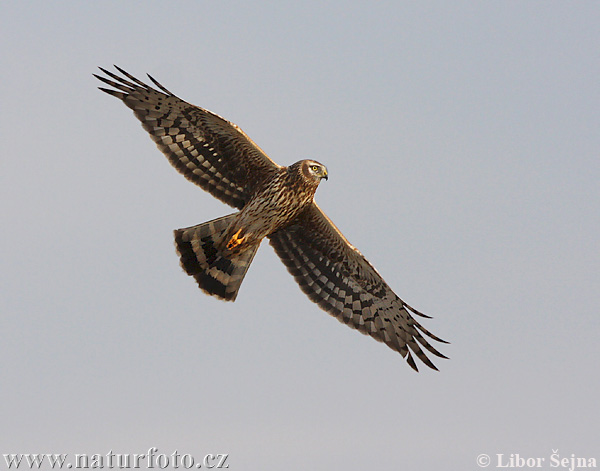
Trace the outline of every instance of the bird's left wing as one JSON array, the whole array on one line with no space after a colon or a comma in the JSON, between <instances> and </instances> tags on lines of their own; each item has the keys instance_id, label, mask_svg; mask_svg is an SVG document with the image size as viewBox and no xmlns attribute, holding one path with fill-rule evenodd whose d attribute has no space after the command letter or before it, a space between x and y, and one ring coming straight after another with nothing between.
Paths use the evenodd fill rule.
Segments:
<instances>
[{"instance_id":1,"label":"bird's left wing","mask_svg":"<svg viewBox=\"0 0 600 471\"><path fill-rule=\"evenodd\" d=\"M436 357L447 358L430 345L426 337L442 343L448 343L429 332L412 315L428 317L410 307L395 294L375 269L357 249L353 247L314 202L293 224L270 235L270 243L304 292L323 309L345 324L384 343L402 355L413 369L418 370L410 351L431 368L438 370L426 355L421 346Z\"/></svg>"},{"instance_id":2,"label":"bird's left wing","mask_svg":"<svg viewBox=\"0 0 600 471\"><path fill-rule=\"evenodd\" d=\"M120 99L130 108L174 167L189 180L198 185L222 201L239 209L243 207L257 186L273 172L282 168L274 162L236 125L209 111L186 102L173 94L149 76L158 89L149 86L118 67L115 68L126 78L100 68L111 79L93 74L100 80L113 88L99 88L103 91Z\"/></svg>"}]
</instances>

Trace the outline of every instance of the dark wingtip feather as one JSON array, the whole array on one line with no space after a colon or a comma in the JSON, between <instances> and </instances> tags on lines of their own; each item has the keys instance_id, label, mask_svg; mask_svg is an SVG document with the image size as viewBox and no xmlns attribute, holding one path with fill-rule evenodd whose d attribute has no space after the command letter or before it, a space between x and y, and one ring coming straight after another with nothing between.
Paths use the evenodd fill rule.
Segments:
<instances>
[{"instance_id":1,"label":"dark wingtip feather","mask_svg":"<svg viewBox=\"0 0 600 471\"><path fill-rule=\"evenodd\" d=\"M118 83L101 76L93 74L97 79L108 85L128 94L134 91L134 85L126 81L121 80L122 83Z\"/></svg>"},{"instance_id":2,"label":"dark wingtip feather","mask_svg":"<svg viewBox=\"0 0 600 471\"><path fill-rule=\"evenodd\" d=\"M417 366L410 352L407 352L407 354L405 358L410 367L416 372L418 373L419 371Z\"/></svg>"},{"instance_id":3,"label":"dark wingtip feather","mask_svg":"<svg viewBox=\"0 0 600 471\"><path fill-rule=\"evenodd\" d=\"M98 89L106 93L116 97L122 100L126 98L127 95L124 93L109 89L102 87L98 87Z\"/></svg>"},{"instance_id":4,"label":"dark wingtip feather","mask_svg":"<svg viewBox=\"0 0 600 471\"><path fill-rule=\"evenodd\" d=\"M450 342L446 341L435 335L421 325L417 322L415 320L415 327L424 334L431 339L444 344L450 344Z\"/></svg>"},{"instance_id":5,"label":"dark wingtip feather","mask_svg":"<svg viewBox=\"0 0 600 471\"><path fill-rule=\"evenodd\" d=\"M127 72L123 69L116 65L113 65L117 70L128 78L135 83L144 88L148 90L151 88L150 86L135 77Z\"/></svg>"},{"instance_id":6,"label":"dark wingtip feather","mask_svg":"<svg viewBox=\"0 0 600 471\"><path fill-rule=\"evenodd\" d=\"M156 80L149 74L147 74L147 75L152 82L164 92L169 95L174 96L174 94L167 89Z\"/></svg>"},{"instance_id":7,"label":"dark wingtip feather","mask_svg":"<svg viewBox=\"0 0 600 471\"><path fill-rule=\"evenodd\" d=\"M414 314L424 318L431 319L434 317L425 314L417 310L411 306L405 303L404 301L400 300L405 308L407 309Z\"/></svg>"}]
</instances>

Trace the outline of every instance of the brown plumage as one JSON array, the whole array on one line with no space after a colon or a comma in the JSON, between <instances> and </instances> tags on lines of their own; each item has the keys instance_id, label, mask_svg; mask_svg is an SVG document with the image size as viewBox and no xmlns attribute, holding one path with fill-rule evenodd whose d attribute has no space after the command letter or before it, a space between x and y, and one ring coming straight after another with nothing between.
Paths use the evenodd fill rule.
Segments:
<instances>
[{"instance_id":1,"label":"brown plumage","mask_svg":"<svg viewBox=\"0 0 600 471\"><path fill-rule=\"evenodd\" d=\"M181 100L149 76L157 90L116 67L125 78L101 68L109 78L95 75L98 79L112 87L99 89L120 99L130 108L174 167L188 179L240 211L199 225L174 231L176 247L184 270L193 277L204 292L225 300L235 300L242 281L262 240L267 236L276 252L305 293L322 308L349 326L384 343L401 354L413 369L418 370L412 353L429 367L436 369L421 347L437 357L447 358L430 345L426 337L445 343L422 326L412 315L425 316L404 303L389 287L375 269L357 249L353 247L314 202L314 194L322 178L327 179L327 168L314 160L303 160L288 167L278 166L238 127L215 114Z\"/></svg>"}]
</instances>

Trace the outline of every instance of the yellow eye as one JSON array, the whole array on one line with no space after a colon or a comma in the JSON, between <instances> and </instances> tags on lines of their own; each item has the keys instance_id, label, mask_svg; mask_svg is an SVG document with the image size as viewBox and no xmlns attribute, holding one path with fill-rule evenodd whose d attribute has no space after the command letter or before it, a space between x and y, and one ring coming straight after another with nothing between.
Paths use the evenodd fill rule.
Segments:
<instances>
[{"instance_id":1,"label":"yellow eye","mask_svg":"<svg viewBox=\"0 0 600 471\"><path fill-rule=\"evenodd\" d=\"M314 165L313 165L310 167L313 172L316 172L318 170L318 166Z\"/></svg>"}]
</instances>

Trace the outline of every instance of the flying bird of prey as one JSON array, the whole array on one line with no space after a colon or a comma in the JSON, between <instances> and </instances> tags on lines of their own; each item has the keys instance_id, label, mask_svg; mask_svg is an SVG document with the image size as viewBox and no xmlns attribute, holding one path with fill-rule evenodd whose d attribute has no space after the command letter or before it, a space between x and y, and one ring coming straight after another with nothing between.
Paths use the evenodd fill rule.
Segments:
<instances>
[{"instance_id":1,"label":"flying bird of prey","mask_svg":"<svg viewBox=\"0 0 600 471\"><path fill-rule=\"evenodd\" d=\"M326 167L315 160L303 160L286 167L276 164L236 125L211 112L183 101L149 76L155 89L115 66L122 76L100 68L109 78L93 74L100 80L113 88L98 87L103 91L122 100L132 111L173 166L189 180L239 211L205 223L174 231L176 248L184 271L195 278L200 288L208 294L224 300L234 301L244 277L262 240L267 237L277 253L304 293L323 309L345 324L384 343L402 355L413 369L418 371L412 353L430 368L437 369L422 349L438 357L447 358L430 344L427 337L439 342L447 343L429 332L412 315L428 317L409 306L396 295L375 269L356 248L352 246L314 201L314 195L321 180L329 178Z\"/></svg>"}]
</instances>

